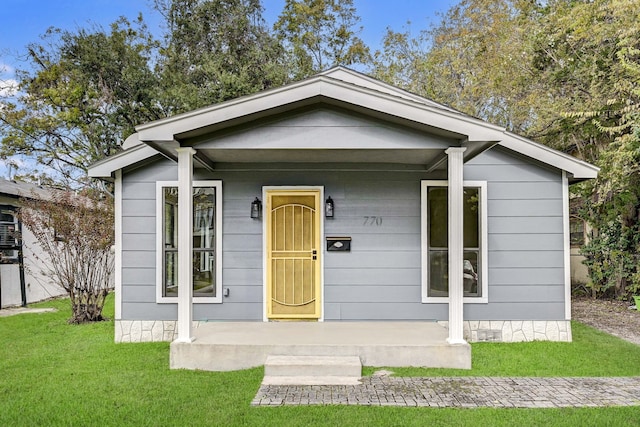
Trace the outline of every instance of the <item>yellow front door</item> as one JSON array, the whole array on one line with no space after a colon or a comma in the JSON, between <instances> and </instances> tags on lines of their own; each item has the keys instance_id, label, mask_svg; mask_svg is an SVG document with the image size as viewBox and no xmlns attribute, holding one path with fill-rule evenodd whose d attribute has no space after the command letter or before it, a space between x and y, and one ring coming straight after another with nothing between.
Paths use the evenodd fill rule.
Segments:
<instances>
[{"instance_id":1,"label":"yellow front door","mask_svg":"<svg viewBox=\"0 0 640 427\"><path fill-rule=\"evenodd\" d=\"M266 194L266 221L267 315L269 319L307 320L320 318L320 190L268 190Z\"/></svg>"}]
</instances>

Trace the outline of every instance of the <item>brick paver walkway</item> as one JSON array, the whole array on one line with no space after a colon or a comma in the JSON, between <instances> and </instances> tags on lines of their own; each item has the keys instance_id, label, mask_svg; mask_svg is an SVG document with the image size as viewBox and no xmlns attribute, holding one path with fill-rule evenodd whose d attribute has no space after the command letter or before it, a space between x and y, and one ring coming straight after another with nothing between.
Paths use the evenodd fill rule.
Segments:
<instances>
[{"instance_id":1,"label":"brick paver walkway","mask_svg":"<svg viewBox=\"0 0 640 427\"><path fill-rule=\"evenodd\" d=\"M360 385L344 386L294 386L262 385L252 403L253 406L306 405L354 405L387 406L455 407L461 408L494 407L540 408L561 407L634 406L640 406L640 377L590 378L470 377L435 377L429 378L374 376L363 378Z\"/></svg>"}]
</instances>

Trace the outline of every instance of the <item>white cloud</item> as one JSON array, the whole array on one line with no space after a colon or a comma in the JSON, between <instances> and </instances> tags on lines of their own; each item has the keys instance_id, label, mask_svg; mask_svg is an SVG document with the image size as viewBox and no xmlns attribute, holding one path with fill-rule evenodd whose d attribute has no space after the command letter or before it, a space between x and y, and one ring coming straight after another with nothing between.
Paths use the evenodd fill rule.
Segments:
<instances>
[{"instance_id":1,"label":"white cloud","mask_svg":"<svg viewBox=\"0 0 640 427\"><path fill-rule=\"evenodd\" d=\"M0 62L0 97L11 97L16 95L18 87L18 82L15 78L15 70L12 66L2 62Z\"/></svg>"},{"instance_id":2,"label":"white cloud","mask_svg":"<svg viewBox=\"0 0 640 427\"><path fill-rule=\"evenodd\" d=\"M13 79L6 79L4 80L0 79L0 97L11 97L15 95L18 91L18 84L17 80Z\"/></svg>"}]
</instances>

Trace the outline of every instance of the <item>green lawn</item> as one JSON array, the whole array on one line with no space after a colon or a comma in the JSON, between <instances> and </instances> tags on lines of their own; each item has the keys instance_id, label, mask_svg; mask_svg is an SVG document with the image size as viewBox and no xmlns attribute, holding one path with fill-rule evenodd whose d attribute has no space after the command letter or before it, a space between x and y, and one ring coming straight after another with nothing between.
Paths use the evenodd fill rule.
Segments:
<instances>
[{"instance_id":1,"label":"green lawn","mask_svg":"<svg viewBox=\"0 0 640 427\"><path fill-rule=\"evenodd\" d=\"M549 425L572 426L615 426L640 425L640 407L531 410L521 409L447 409L337 406L253 408L249 405L261 382L262 369L220 373L168 370L168 343L113 344L113 322L88 325L68 325L68 300L38 304L60 308L58 313L27 314L0 319L0 426L64 425L71 426L260 425L287 426L338 425L342 426L399 425L434 426L449 425L496 426L532 426ZM473 344L473 369L469 371L410 369L392 369L400 375L632 376L640 375L640 348L579 324L573 324L574 343ZM105 315L112 316L114 300L110 297Z\"/></svg>"}]
</instances>

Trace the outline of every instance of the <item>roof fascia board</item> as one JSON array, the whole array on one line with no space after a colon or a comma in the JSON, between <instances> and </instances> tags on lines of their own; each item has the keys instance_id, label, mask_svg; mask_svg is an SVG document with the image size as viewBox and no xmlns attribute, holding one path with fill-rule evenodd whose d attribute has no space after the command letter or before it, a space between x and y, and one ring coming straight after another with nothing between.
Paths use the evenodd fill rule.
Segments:
<instances>
[{"instance_id":1,"label":"roof fascia board","mask_svg":"<svg viewBox=\"0 0 640 427\"><path fill-rule=\"evenodd\" d=\"M287 92L299 87L308 86L321 79L319 75L306 80L275 88L230 100L173 116L138 125L135 129L139 132L144 132L154 128L167 126L173 123L186 123L190 118L200 117L207 117L212 113L219 113L221 110L228 109L236 105L245 105L253 101ZM139 140L149 140L140 136Z\"/></svg>"},{"instance_id":2,"label":"roof fascia board","mask_svg":"<svg viewBox=\"0 0 640 427\"><path fill-rule=\"evenodd\" d=\"M468 116L434 107L386 93L377 91L323 76L319 76L308 80L276 90L269 91L230 101L183 115L150 123L136 128L139 133L139 139L143 141L169 140L180 134L238 118L242 116L249 116L288 104L292 104L316 97L324 97L359 107L381 112L452 132L467 136L469 139L491 141L499 141L504 128L499 127Z\"/></svg>"},{"instance_id":3,"label":"roof fascia board","mask_svg":"<svg viewBox=\"0 0 640 427\"><path fill-rule=\"evenodd\" d=\"M443 129L455 133L466 135L469 139L487 141L500 141L504 128L484 122L475 118L450 111L444 110L396 96L338 81L334 84L323 86L323 95L333 99L337 99L370 109L382 112L436 128ZM340 99L344 88L355 88L348 99Z\"/></svg>"},{"instance_id":4,"label":"roof fascia board","mask_svg":"<svg viewBox=\"0 0 640 427\"><path fill-rule=\"evenodd\" d=\"M320 74L339 80L378 91L384 92L417 102L459 114L465 114L452 108L429 99L384 82L350 69L340 66L338 66L321 73Z\"/></svg>"},{"instance_id":5,"label":"roof fascia board","mask_svg":"<svg viewBox=\"0 0 640 427\"><path fill-rule=\"evenodd\" d=\"M141 144L121 152L96 163L89 167L88 172L88 177L99 178L112 178L112 174L117 170L122 169L128 166L147 159L159 153L156 150L145 144Z\"/></svg>"},{"instance_id":6,"label":"roof fascia board","mask_svg":"<svg viewBox=\"0 0 640 427\"><path fill-rule=\"evenodd\" d=\"M499 145L565 171L570 172L575 180L590 179L596 178L600 169L595 166L571 156L510 132L505 132L505 138L500 141Z\"/></svg>"}]
</instances>

